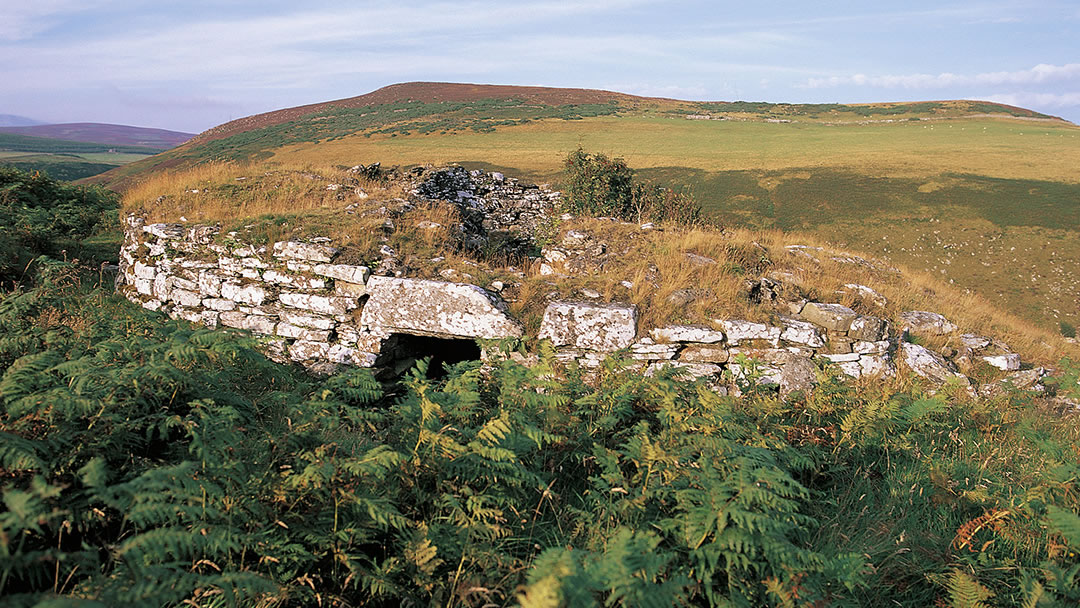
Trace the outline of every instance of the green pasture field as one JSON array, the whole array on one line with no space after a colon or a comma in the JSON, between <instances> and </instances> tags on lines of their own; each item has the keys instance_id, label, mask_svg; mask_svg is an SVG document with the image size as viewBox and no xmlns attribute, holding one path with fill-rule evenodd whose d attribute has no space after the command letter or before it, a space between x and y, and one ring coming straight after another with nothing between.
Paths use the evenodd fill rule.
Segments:
<instances>
[{"instance_id":1,"label":"green pasture field","mask_svg":"<svg viewBox=\"0 0 1080 608\"><path fill-rule=\"evenodd\" d=\"M122 146L82 142L0 133L0 164L28 171L41 171L56 179L71 181L93 176L126 164L152 156L161 150L136 146Z\"/></svg>"}]
</instances>

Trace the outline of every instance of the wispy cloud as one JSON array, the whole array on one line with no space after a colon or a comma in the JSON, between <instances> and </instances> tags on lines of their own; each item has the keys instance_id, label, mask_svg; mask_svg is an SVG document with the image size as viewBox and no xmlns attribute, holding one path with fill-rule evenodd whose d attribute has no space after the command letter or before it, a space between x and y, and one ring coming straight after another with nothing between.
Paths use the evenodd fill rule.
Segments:
<instances>
[{"instance_id":1,"label":"wispy cloud","mask_svg":"<svg viewBox=\"0 0 1080 608\"><path fill-rule=\"evenodd\" d=\"M875 76L863 74L808 79L802 86L806 88L825 88L845 86L864 86L886 88L924 89L979 85L1025 85L1080 80L1080 63L1070 63L1062 65L1040 64L1026 70L990 72L966 75L945 72L935 75L926 74L884 75Z\"/></svg>"},{"instance_id":2,"label":"wispy cloud","mask_svg":"<svg viewBox=\"0 0 1080 608\"><path fill-rule=\"evenodd\" d=\"M995 94L977 97L977 99L1024 107L1064 108L1080 106L1080 91L1060 93L1046 93L1026 92Z\"/></svg>"}]
</instances>

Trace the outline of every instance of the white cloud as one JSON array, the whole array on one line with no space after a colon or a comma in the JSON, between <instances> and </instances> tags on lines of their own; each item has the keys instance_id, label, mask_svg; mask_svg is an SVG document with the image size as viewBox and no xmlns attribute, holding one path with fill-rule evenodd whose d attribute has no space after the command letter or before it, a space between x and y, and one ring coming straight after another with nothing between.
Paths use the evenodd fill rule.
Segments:
<instances>
[{"instance_id":1,"label":"white cloud","mask_svg":"<svg viewBox=\"0 0 1080 608\"><path fill-rule=\"evenodd\" d=\"M0 40L9 41L26 40L56 24L68 19L74 14L89 11L111 3L111 0L8 0L0 4Z\"/></svg>"},{"instance_id":2,"label":"white cloud","mask_svg":"<svg viewBox=\"0 0 1080 608\"><path fill-rule=\"evenodd\" d=\"M1022 107L1063 108L1080 106L1080 91L1060 93L1044 93L1028 92L995 94L975 97L978 99Z\"/></svg>"},{"instance_id":3,"label":"white cloud","mask_svg":"<svg viewBox=\"0 0 1080 608\"><path fill-rule=\"evenodd\" d=\"M941 73L936 75L922 74L869 76L864 74L857 74L849 76L835 76L824 78L811 78L802 85L803 88L827 88L853 85L886 88L920 89L980 85L988 86L1003 85L1025 85L1080 80L1080 62L1061 65L1040 64L1028 69L1009 72L1005 71L980 73L972 75Z\"/></svg>"}]
</instances>

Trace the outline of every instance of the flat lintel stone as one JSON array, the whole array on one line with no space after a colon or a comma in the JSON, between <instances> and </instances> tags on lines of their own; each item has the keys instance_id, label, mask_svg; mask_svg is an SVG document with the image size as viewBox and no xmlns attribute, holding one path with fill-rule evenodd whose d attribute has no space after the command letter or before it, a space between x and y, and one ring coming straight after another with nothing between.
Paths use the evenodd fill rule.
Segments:
<instances>
[{"instance_id":1,"label":"flat lintel stone","mask_svg":"<svg viewBox=\"0 0 1080 608\"><path fill-rule=\"evenodd\" d=\"M362 326L380 334L401 333L439 337L495 339L523 336L523 326L507 314L503 303L484 289L475 285L427 280L376 276L369 279L367 285L369 297L362 310L360 322Z\"/></svg>"}]
</instances>

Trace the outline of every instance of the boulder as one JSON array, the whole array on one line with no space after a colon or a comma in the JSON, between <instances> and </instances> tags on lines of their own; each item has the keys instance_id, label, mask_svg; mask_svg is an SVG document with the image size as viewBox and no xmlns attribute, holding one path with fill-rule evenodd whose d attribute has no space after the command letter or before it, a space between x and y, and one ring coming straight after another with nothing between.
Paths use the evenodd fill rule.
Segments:
<instances>
[{"instance_id":1,"label":"boulder","mask_svg":"<svg viewBox=\"0 0 1080 608\"><path fill-rule=\"evenodd\" d=\"M953 332L958 328L940 314L927 311L907 311L900 314L901 330L920 335L945 335Z\"/></svg>"},{"instance_id":2,"label":"boulder","mask_svg":"<svg viewBox=\"0 0 1080 608\"><path fill-rule=\"evenodd\" d=\"M849 330L852 323L859 316L852 309L839 304L829 303L809 302L803 308L801 314L804 319L827 330L843 332Z\"/></svg>"},{"instance_id":3,"label":"boulder","mask_svg":"<svg viewBox=\"0 0 1080 608\"><path fill-rule=\"evenodd\" d=\"M630 346L636 337L636 326L637 316L636 307L628 305L567 302L553 302L546 308L538 338L543 339L550 339L555 347L570 346L583 349L609 352Z\"/></svg>"},{"instance_id":4,"label":"boulder","mask_svg":"<svg viewBox=\"0 0 1080 608\"><path fill-rule=\"evenodd\" d=\"M485 290L474 285L427 280L385 277L370 277L367 286L369 298L362 311L360 324L376 333L401 333L442 337L493 339L519 337L523 334L523 327L508 315L502 302Z\"/></svg>"},{"instance_id":5,"label":"boulder","mask_svg":"<svg viewBox=\"0 0 1080 608\"><path fill-rule=\"evenodd\" d=\"M904 362L912 371L918 375L936 382L943 383L952 378L962 378L966 380L965 376L956 372L948 362L940 355L920 345L905 342L900 344L900 352Z\"/></svg>"}]
</instances>

